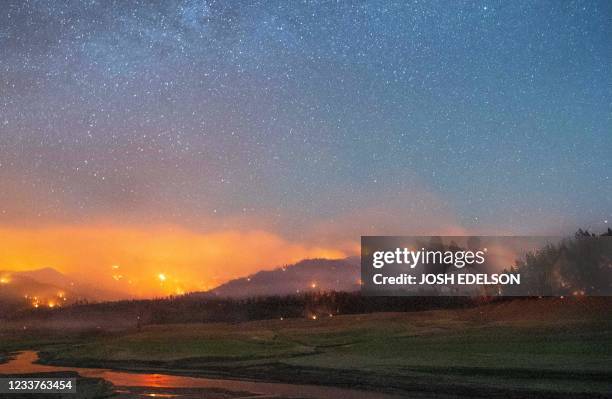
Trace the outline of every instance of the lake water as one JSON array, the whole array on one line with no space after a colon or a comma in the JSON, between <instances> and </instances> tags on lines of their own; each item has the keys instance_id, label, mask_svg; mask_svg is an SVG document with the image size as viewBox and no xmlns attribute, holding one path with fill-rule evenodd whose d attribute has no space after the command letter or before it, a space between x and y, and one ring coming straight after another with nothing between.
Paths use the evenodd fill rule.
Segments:
<instances>
[{"instance_id":1,"label":"lake water","mask_svg":"<svg viewBox=\"0 0 612 399\"><path fill-rule=\"evenodd\" d=\"M103 378L118 387L118 392L126 397L167 397L172 398L205 397L207 396L187 396L171 393L161 393L159 388L185 388L208 389L215 388L238 392L250 392L247 396L243 395L235 396L237 398L260 398L267 397L326 399L397 399L397 396L347 389L321 386L258 382L252 381L204 378L119 371L107 369L68 367L37 364L38 354L32 351L19 352L11 361L0 365L0 374L38 373L74 371L84 377ZM149 393L142 387L151 388ZM139 388L130 390L130 387L137 387Z\"/></svg>"}]
</instances>

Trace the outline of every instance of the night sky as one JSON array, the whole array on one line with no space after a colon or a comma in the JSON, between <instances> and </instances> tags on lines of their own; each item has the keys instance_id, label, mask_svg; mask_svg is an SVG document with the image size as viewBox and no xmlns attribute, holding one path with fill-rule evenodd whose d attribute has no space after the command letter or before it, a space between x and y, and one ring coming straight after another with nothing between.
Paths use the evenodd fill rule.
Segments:
<instances>
[{"instance_id":1,"label":"night sky","mask_svg":"<svg viewBox=\"0 0 612 399\"><path fill-rule=\"evenodd\" d=\"M466 232L517 234L570 233L579 226L601 231L612 219L612 7L609 1L346 2L64 1L2 1L0 26L0 238L19 236L22 253L1 259L11 267L33 267L59 244L46 236L69 229L74 238L109 229L127 234L165 234L174 231L200 239L235 234L225 242L229 248L259 234L274 240L270 252L296 245L300 250L271 261L259 253L256 267L328 251L354 252L360 235ZM53 268L71 270L86 263L101 270L117 260L135 267L140 262L107 242L110 255L97 265L99 252L54 259ZM174 269L185 272L194 266L181 261ZM50 243L29 248L39 235ZM167 236L176 249L181 238ZM189 261L201 265L205 257Z\"/></svg>"}]
</instances>

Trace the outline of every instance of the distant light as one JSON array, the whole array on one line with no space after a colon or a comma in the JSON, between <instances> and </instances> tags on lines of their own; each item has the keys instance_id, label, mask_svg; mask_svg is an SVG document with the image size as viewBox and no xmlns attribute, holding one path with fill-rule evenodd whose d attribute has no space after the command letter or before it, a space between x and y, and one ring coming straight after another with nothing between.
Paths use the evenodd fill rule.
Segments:
<instances>
[{"instance_id":1,"label":"distant light","mask_svg":"<svg viewBox=\"0 0 612 399\"><path fill-rule=\"evenodd\" d=\"M161 273L159 274L158 275L158 279L163 282L167 280L167 278L165 274Z\"/></svg>"},{"instance_id":2,"label":"distant light","mask_svg":"<svg viewBox=\"0 0 612 399\"><path fill-rule=\"evenodd\" d=\"M118 265L113 265L111 267L113 270L117 270L121 267Z\"/></svg>"},{"instance_id":3,"label":"distant light","mask_svg":"<svg viewBox=\"0 0 612 399\"><path fill-rule=\"evenodd\" d=\"M311 288L313 288L313 289L317 287L317 284L318 283L314 282L310 284Z\"/></svg>"},{"instance_id":4,"label":"distant light","mask_svg":"<svg viewBox=\"0 0 612 399\"><path fill-rule=\"evenodd\" d=\"M3 276L4 277L0 277L0 284L9 284L10 282L10 281L9 277Z\"/></svg>"},{"instance_id":5,"label":"distant light","mask_svg":"<svg viewBox=\"0 0 612 399\"><path fill-rule=\"evenodd\" d=\"M313 320L317 320L317 316L316 315L312 315L311 318Z\"/></svg>"}]
</instances>

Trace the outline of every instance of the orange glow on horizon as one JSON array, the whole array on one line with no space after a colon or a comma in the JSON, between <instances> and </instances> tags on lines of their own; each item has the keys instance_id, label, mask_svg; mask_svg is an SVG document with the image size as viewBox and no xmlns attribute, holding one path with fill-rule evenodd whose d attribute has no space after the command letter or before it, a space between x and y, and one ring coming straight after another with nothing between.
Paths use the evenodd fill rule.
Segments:
<instances>
[{"instance_id":1,"label":"orange glow on horizon","mask_svg":"<svg viewBox=\"0 0 612 399\"><path fill-rule=\"evenodd\" d=\"M33 228L0 227L0 241L5 249L0 255L0 270L23 271L50 267L72 276L77 280L92 284L99 288L128 296L139 297L178 295L191 291L198 291L205 287L212 288L227 281L263 270L267 270L308 258L323 258L336 259L348 256L345 252L332 248L293 242L273 233L259 230L251 231L228 230L209 232L200 232L167 225L149 226L97 225L93 226L57 226ZM8 276L0 276L2 284L8 284Z\"/></svg>"}]
</instances>

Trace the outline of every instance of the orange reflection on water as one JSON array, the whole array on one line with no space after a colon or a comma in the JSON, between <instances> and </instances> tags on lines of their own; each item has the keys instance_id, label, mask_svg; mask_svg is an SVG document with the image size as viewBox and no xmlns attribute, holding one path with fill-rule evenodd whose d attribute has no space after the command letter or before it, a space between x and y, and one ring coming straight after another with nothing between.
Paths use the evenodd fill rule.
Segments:
<instances>
[{"instance_id":1,"label":"orange reflection on water","mask_svg":"<svg viewBox=\"0 0 612 399\"><path fill-rule=\"evenodd\" d=\"M254 395L261 395L318 399L330 398L347 399L399 399L395 396L349 389L321 386L275 383L241 380L229 380L157 374L147 374L124 371L114 371L106 369L52 366L37 364L38 356L36 352L30 351L20 352L14 359L0 365L0 374L36 373L68 371L73 371L85 377L102 378L119 387L181 388L207 388L222 389L232 391L248 392ZM171 397L175 396L162 393L142 393L141 395L151 397Z\"/></svg>"},{"instance_id":2,"label":"orange reflection on water","mask_svg":"<svg viewBox=\"0 0 612 399\"><path fill-rule=\"evenodd\" d=\"M127 385L144 386L158 388L168 387L172 387L176 386L176 381L173 382L174 378L166 375L156 374L129 374L128 378L123 382ZM121 381L121 376L114 376L113 380L117 383Z\"/></svg>"}]
</instances>

